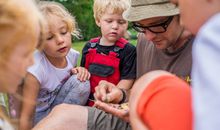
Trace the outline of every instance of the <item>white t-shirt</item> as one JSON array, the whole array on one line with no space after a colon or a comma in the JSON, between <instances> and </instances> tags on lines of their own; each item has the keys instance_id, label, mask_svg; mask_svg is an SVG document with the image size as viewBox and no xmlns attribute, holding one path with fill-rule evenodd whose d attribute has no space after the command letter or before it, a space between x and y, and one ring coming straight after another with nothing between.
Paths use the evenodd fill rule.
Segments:
<instances>
[{"instance_id":1,"label":"white t-shirt","mask_svg":"<svg viewBox=\"0 0 220 130\"><path fill-rule=\"evenodd\" d=\"M38 80L40 84L40 88L37 100L38 102L36 109L36 112L47 110L50 105L54 99L57 93L57 91L56 90L60 88L60 87L63 83L63 81L70 76L70 69L75 67L77 65L77 61L80 53L72 49L70 49L70 50L66 57L67 61L67 66L64 68L57 68L48 61L50 60L48 60L43 52L37 51L34 54L35 64L32 66L28 68L28 72L35 76L37 80Z\"/></svg>"}]
</instances>

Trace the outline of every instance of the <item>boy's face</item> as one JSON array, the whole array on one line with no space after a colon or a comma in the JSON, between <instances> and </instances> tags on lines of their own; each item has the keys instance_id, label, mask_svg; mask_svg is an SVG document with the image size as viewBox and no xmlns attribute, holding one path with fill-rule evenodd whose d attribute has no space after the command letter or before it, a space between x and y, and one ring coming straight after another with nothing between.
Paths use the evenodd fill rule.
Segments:
<instances>
[{"instance_id":1,"label":"boy's face","mask_svg":"<svg viewBox=\"0 0 220 130\"><path fill-rule=\"evenodd\" d=\"M104 43L103 44L109 45L113 45L119 38L123 37L126 31L127 31L128 23L127 21L123 19L122 14L123 13L111 13L113 12L109 9L107 9L105 13L101 16L100 20L96 20L96 24L100 27L102 35L102 39Z\"/></svg>"},{"instance_id":2,"label":"boy's face","mask_svg":"<svg viewBox=\"0 0 220 130\"><path fill-rule=\"evenodd\" d=\"M67 25L61 18L54 15L50 18L48 25L49 23L49 29L47 34L46 39L43 50L47 57L48 58L54 59L55 58L61 58L65 57L68 53L71 47L71 35L68 29Z\"/></svg>"}]
</instances>

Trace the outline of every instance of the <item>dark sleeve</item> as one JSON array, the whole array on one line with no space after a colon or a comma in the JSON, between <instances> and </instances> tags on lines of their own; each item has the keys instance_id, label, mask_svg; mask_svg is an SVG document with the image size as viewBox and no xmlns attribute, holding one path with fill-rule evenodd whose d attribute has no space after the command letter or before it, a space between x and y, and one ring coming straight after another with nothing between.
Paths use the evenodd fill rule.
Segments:
<instances>
[{"instance_id":1,"label":"dark sleeve","mask_svg":"<svg viewBox=\"0 0 220 130\"><path fill-rule=\"evenodd\" d=\"M88 41L83 48L82 53L81 64L80 65L81 67L85 67L86 57L87 52L88 54L88 49L90 48L90 44Z\"/></svg>"},{"instance_id":2,"label":"dark sleeve","mask_svg":"<svg viewBox=\"0 0 220 130\"><path fill-rule=\"evenodd\" d=\"M136 49L134 45L133 47L133 45L129 43L130 44L126 44L125 48L121 51L120 56L121 61L120 64L121 79L135 79L136 77Z\"/></svg>"}]
</instances>

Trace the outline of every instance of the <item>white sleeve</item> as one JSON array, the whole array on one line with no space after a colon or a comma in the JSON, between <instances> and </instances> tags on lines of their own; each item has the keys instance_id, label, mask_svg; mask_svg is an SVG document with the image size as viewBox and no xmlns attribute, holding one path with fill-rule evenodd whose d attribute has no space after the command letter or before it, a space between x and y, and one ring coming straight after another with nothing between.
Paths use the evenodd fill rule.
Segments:
<instances>
[{"instance_id":1,"label":"white sleeve","mask_svg":"<svg viewBox=\"0 0 220 130\"><path fill-rule=\"evenodd\" d=\"M70 60L72 64L74 67L77 66L77 61L81 59L79 59L80 53L79 52L71 48L70 51L67 56Z\"/></svg>"}]
</instances>

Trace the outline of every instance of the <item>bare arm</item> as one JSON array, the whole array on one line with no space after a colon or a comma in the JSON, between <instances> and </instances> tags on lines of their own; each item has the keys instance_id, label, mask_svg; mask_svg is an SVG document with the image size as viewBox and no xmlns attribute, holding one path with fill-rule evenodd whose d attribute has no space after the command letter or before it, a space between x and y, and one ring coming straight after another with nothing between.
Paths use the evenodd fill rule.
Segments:
<instances>
[{"instance_id":1,"label":"bare arm","mask_svg":"<svg viewBox=\"0 0 220 130\"><path fill-rule=\"evenodd\" d=\"M21 114L20 123L19 129L22 130L29 130L31 129L33 124L32 124L34 112L35 111L36 101L40 86L40 83L38 81L32 74L28 73L26 77L23 89L23 98Z\"/></svg>"}]
</instances>

